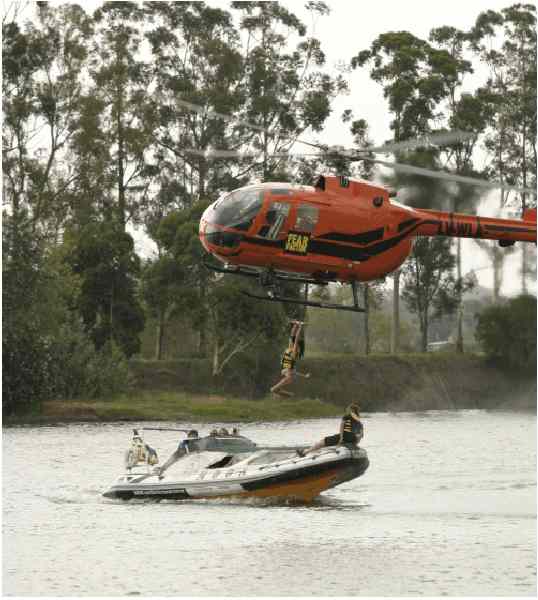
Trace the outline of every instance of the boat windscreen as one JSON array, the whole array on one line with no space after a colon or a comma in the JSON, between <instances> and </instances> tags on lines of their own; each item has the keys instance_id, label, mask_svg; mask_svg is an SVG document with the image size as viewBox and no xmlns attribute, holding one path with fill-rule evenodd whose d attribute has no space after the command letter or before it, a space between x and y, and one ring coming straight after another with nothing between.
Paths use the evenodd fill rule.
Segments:
<instances>
[{"instance_id":1,"label":"boat windscreen","mask_svg":"<svg viewBox=\"0 0 538 600\"><path fill-rule=\"evenodd\" d=\"M198 441L198 447L200 451L215 451L231 453L250 452L256 450L256 444L247 438L243 437L224 437L209 436Z\"/></svg>"}]
</instances>

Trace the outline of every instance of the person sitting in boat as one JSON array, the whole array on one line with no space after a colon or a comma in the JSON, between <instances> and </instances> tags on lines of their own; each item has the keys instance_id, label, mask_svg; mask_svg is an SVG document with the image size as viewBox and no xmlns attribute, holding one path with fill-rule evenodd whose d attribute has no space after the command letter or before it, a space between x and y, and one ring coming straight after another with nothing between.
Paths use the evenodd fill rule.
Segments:
<instances>
[{"instance_id":1,"label":"person sitting in boat","mask_svg":"<svg viewBox=\"0 0 538 600\"><path fill-rule=\"evenodd\" d=\"M309 373L303 373L296 371L295 367L296 361L304 356L304 341L301 337L301 330L303 323L298 321L293 321L291 333L288 346L284 352L281 361L281 375L284 377L270 389L272 393L281 394L290 396L294 395L291 392L282 390L281 388L290 384L296 375L307 378L311 377Z\"/></svg>"},{"instance_id":2,"label":"person sitting in boat","mask_svg":"<svg viewBox=\"0 0 538 600\"><path fill-rule=\"evenodd\" d=\"M195 440L199 439L198 431L193 429L187 433L187 438L180 443L179 448L183 449L186 453L190 452L195 449L196 449L197 445Z\"/></svg>"},{"instance_id":3,"label":"person sitting in boat","mask_svg":"<svg viewBox=\"0 0 538 600\"><path fill-rule=\"evenodd\" d=\"M191 429L187 434L187 438L180 442L177 448L167 461L163 464L161 468L157 468L155 472L158 474L160 479L163 479L163 473L173 464L188 454L198 449L197 440L200 438L197 430Z\"/></svg>"},{"instance_id":4,"label":"person sitting in boat","mask_svg":"<svg viewBox=\"0 0 538 600\"><path fill-rule=\"evenodd\" d=\"M331 436L326 437L306 450L297 450L297 454L301 456L320 449L324 447L344 445L357 445L363 437L364 433L363 425L360 419L360 409L357 403L352 403L347 407L346 412L342 418L339 433Z\"/></svg>"}]
</instances>

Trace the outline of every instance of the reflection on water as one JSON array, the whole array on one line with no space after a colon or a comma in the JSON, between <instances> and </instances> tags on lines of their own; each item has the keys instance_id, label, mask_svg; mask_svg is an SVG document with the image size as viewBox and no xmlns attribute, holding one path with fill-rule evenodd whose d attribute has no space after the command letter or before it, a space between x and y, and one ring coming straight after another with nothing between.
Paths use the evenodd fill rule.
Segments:
<instances>
[{"instance_id":1,"label":"reflection on water","mask_svg":"<svg viewBox=\"0 0 538 600\"><path fill-rule=\"evenodd\" d=\"M370 469L360 478L328 491L308 506L257 498L192 501L110 500L100 496L123 467L123 453L130 440L131 429L143 424L90 424L5 430L3 442L3 595L281 596L414 595L536 595L536 418L534 414L478 411L434 411L422 413L366 414L364 445L370 456ZM335 418L287 423L243 425L242 432L261 445L307 444L335 431L339 424ZM147 440L158 449L161 463L178 443L173 432L156 433ZM173 425L205 431L220 424L181 423Z\"/></svg>"}]
</instances>

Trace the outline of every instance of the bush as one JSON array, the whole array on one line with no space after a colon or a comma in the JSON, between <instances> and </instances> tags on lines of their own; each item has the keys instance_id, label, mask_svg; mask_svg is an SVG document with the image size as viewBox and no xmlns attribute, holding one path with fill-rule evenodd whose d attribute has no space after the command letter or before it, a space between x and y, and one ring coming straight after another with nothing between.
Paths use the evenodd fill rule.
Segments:
<instances>
[{"instance_id":1,"label":"bush","mask_svg":"<svg viewBox=\"0 0 538 600\"><path fill-rule=\"evenodd\" d=\"M62 325L56 335L41 336L33 327L18 328L16 337L8 328L3 338L3 414L7 416L38 411L42 402L55 399L92 398L110 396L126 390L128 383L128 366L124 355L116 345L105 344L98 352L78 320L72 319Z\"/></svg>"},{"instance_id":2,"label":"bush","mask_svg":"<svg viewBox=\"0 0 538 600\"><path fill-rule=\"evenodd\" d=\"M129 382L129 371L127 361L125 356L116 344L110 343L104 346L100 351L95 353L88 366L87 377L84 395L93 398L101 398L115 395L126 390Z\"/></svg>"},{"instance_id":3,"label":"bush","mask_svg":"<svg viewBox=\"0 0 538 600\"><path fill-rule=\"evenodd\" d=\"M59 335L51 349L51 354L54 360L50 368L50 376L54 384L54 398L70 399L83 397L92 398L113 395L126 390L128 382L128 367L125 357L119 348L114 344L107 343L97 352L94 345L79 319L73 318L61 327Z\"/></svg>"},{"instance_id":4,"label":"bush","mask_svg":"<svg viewBox=\"0 0 538 600\"><path fill-rule=\"evenodd\" d=\"M522 295L501 305L495 305L487 308L477 316L478 323L475 335L486 355L508 367L530 373L536 373L536 315L537 305L535 297L528 295Z\"/></svg>"},{"instance_id":5,"label":"bush","mask_svg":"<svg viewBox=\"0 0 538 600\"><path fill-rule=\"evenodd\" d=\"M50 374L51 356L45 340L31 326L19 327L16 335L9 329L5 328L2 343L2 411L4 416L13 414L38 410L41 402L51 397L53 388L53 382Z\"/></svg>"}]
</instances>

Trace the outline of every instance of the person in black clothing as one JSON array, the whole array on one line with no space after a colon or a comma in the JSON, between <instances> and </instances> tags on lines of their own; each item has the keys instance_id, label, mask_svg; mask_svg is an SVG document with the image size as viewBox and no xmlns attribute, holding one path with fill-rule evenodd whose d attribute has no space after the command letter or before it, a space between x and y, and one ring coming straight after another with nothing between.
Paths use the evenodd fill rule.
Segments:
<instances>
[{"instance_id":1,"label":"person in black clothing","mask_svg":"<svg viewBox=\"0 0 538 600\"><path fill-rule=\"evenodd\" d=\"M311 447L305 450L297 450L297 454L301 456L319 449L330 446L336 446L344 444L348 444L357 445L363 437L364 429L360 418L359 407L357 403L352 403L347 407L346 412L342 418L340 428L340 433L326 437Z\"/></svg>"}]
</instances>

